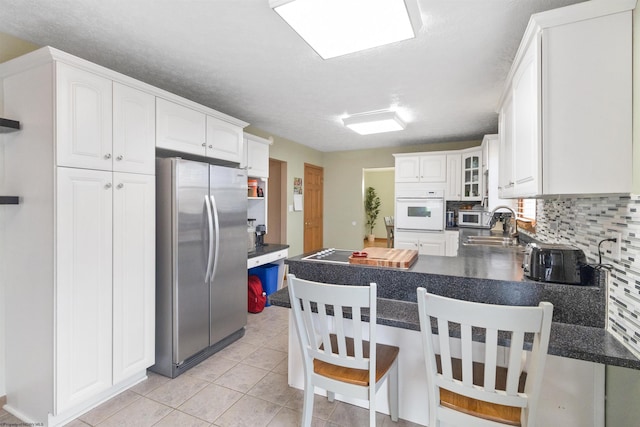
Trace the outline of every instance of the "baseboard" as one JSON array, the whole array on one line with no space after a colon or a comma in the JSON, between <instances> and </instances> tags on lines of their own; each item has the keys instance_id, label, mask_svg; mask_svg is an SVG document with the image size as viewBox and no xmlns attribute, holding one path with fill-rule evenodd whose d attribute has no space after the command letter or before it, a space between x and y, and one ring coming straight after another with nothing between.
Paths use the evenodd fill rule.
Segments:
<instances>
[{"instance_id":1,"label":"baseboard","mask_svg":"<svg viewBox=\"0 0 640 427\"><path fill-rule=\"evenodd\" d=\"M2 395L4 396L0 396L0 409L7 403L7 399L6 395Z\"/></svg>"}]
</instances>

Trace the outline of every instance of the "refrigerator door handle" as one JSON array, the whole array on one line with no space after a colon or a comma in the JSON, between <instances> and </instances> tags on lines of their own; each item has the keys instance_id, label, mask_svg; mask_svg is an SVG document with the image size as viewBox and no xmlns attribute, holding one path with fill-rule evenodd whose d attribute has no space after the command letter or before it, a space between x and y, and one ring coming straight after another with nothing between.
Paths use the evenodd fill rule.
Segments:
<instances>
[{"instance_id":1,"label":"refrigerator door handle","mask_svg":"<svg viewBox=\"0 0 640 427\"><path fill-rule=\"evenodd\" d=\"M213 258L213 268L211 274L211 279L213 279L217 270L218 260L218 252L220 244L220 231L219 216L215 198L212 194L210 197L213 214L215 233L215 255ZM213 239L210 240L213 241Z\"/></svg>"},{"instance_id":2,"label":"refrigerator door handle","mask_svg":"<svg viewBox=\"0 0 640 427\"><path fill-rule=\"evenodd\" d=\"M208 283L210 278L212 277L212 271L213 249L213 229L212 206L211 208L209 197L205 196L204 198L207 211L207 221L209 240L206 272L205 279L205 283Z\"/></svg>"}]
</instances>

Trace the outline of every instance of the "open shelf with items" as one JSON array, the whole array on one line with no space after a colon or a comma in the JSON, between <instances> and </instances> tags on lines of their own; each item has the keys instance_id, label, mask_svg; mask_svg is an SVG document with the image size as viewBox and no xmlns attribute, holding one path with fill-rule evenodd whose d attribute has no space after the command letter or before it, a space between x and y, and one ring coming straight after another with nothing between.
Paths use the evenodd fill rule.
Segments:
<instances>
[{"instance_id":1,"label":"open shelf with items","mask_svg":"<svg viewBox=\"0 0 640 427\"><path fill-rule=\"evenodd\" d=\"M267 186L268 178L256 177L248 176L248 197L247 214L248 218L255 218L255 225L267 225ZM262 196L258 196L258 194L262 194Z\"/></svg>"},{"instance_id":2,"label":"open shelf with items","mask_svg":"<svg viewBox=\"0 0 640 427\"><path fill-rule=\"evenodd\" d=\"M16 131L20 130L20 122L18 121L13 120L4 118L0 118L0 133L7 133Z\"/></svg>"}]
</instances>

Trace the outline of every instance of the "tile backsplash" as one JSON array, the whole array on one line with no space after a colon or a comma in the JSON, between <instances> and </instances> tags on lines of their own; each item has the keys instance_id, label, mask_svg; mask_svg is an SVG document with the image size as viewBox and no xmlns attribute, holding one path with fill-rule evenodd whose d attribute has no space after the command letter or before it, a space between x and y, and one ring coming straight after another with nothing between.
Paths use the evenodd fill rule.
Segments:
<instances>
[{"instance_id":1,"label":"tile backsplash","mask_svg":"<svg viewBox=\"0 0 640 427\"><path fill-rule=\"evenodd\" d=\"M602 243L602 263L612 266L608 282L607 329L629 348L638 358L640 355L640 195L627 196L580 198L562 198L551 200L538 200L536 209L537 221L535 238L543 242L569 244L577 246L585 252L589 263L598 263L598 243L604 239L612 237L619 232L622 236L621 255L619 260L613 260L609 242Z\"/></svg>"}]
</instances>

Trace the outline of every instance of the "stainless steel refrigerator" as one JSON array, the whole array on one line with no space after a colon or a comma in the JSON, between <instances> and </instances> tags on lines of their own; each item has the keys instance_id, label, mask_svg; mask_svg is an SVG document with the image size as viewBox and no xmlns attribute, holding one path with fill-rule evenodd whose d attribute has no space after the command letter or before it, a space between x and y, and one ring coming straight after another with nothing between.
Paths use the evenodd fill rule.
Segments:
<instances>
[{"instance_id":1,"label":"stainless steel refrigerator","mask_svg":"<svg viewBox=\"0 0 640 427\"><path fill-rule=\"evenodd\" d=\"M245 170L174 158L157 158L156 163L157 282L156 291L156 363L150 369L172 379L244 335L244 327L247 321L247 253L246 249L247 189L247 175Z\"/></svg>"}]
</instances>

